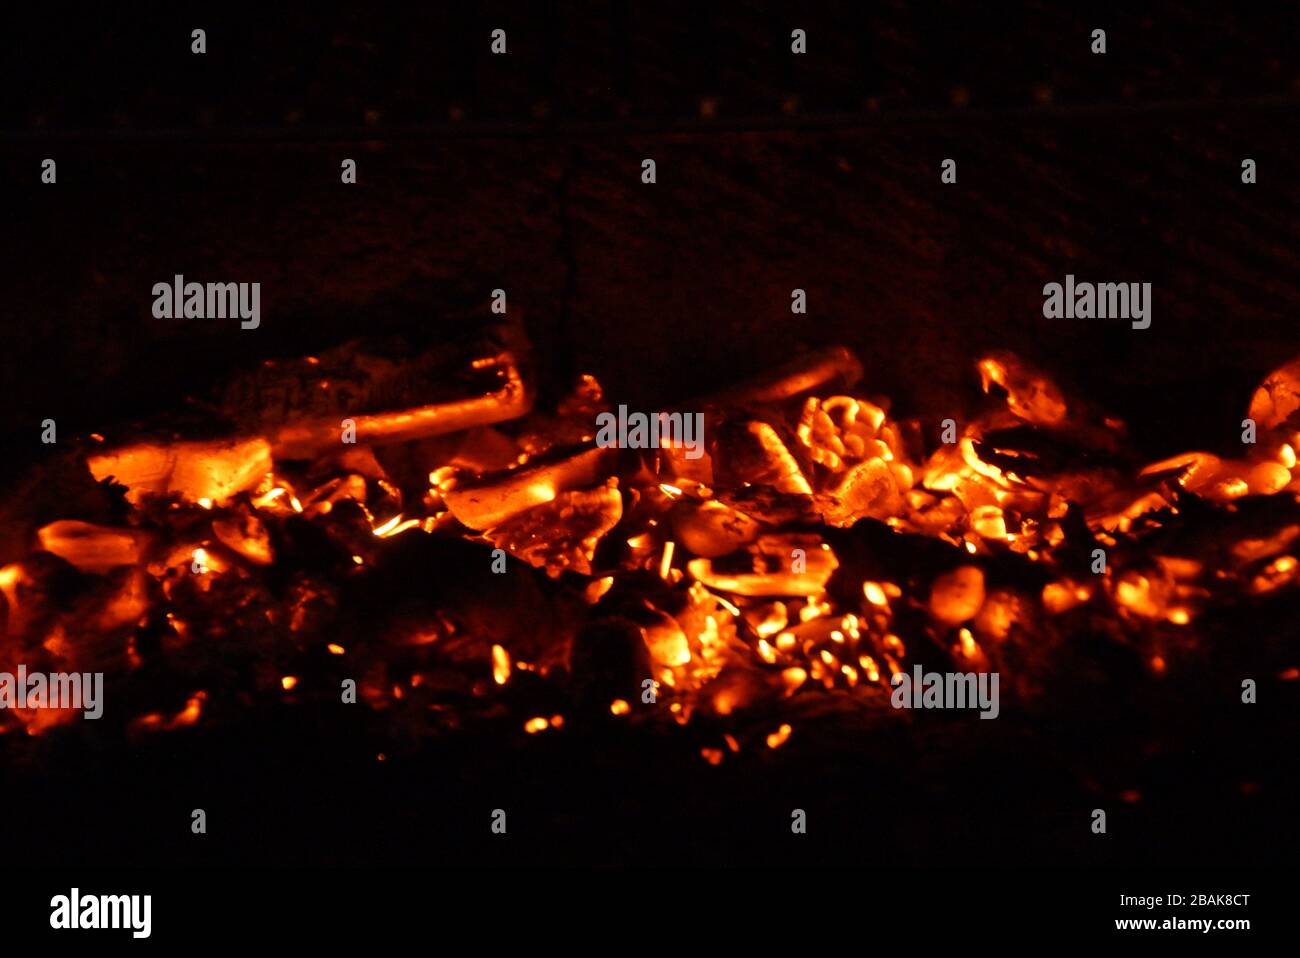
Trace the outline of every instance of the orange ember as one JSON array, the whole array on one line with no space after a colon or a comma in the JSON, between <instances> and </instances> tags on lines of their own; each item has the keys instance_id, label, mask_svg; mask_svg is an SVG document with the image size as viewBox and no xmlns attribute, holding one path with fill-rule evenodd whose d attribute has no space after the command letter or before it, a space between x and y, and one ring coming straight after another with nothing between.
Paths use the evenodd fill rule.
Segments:
<instances>
[{"instance_id":1,"label":"orange ember","mask_svg":"<svg viewBox=\"0 0 1300 958\"><path fill-rule=\"evenodd\" d=\"M355 445L328 445L322 423L238 439L108 442L93 434L85 462L106 495L120 495L118 519L61 519L34 529L31 553L0 568L8 660L37 650L58 668L173 674L169 706L143 709L131 719L136 731L174 729L200 722L217 699L234 703L278 688L294 702L354 690L355 702L397 715L417 710L438 727L496 708L594 689L603 715L684 724L701 714L725 725L732 752L753 740L776 750L792 740L793 718L820 702L883 703L893 675L921 659L1015 674L1043 650L1090 628L1138 649L1152 675L1165 674L1196 647L1198 621L1218 609L1296 588L1299 559L1300 362L1271 373L1248 404L1257 431L1235 456L1193 451L1144 465L1129 452L1123 424L1069 395L1041 371L1005 352L978 359L979 411L936 422L895 419L887 402L857 389L861 365L845 350L831 349L701 403L707 452L692 459L679 447L635 451L594 445L593 417L610 406L591 376L553 414L532 413L524 383L508 356L486 362L501 388L462 406L442 405L365 418ZM82 592L76 602L58 605L45 584L58 569L75 569ZM249 660L231 672L250 684L235 692L201 664L218 653ZM560 728L565 719L551 707L520 721L529 735ZM1242 505L1269 498L1288 507L1246 523ZM383 447L395 438L413 444L414 474ZM41 731L48 723L6 714L0 721ZM1214 532L1177 537L1194 515ZM716 765L726 753L710 745L699 754Z\"/></svg>"}]
</instances>

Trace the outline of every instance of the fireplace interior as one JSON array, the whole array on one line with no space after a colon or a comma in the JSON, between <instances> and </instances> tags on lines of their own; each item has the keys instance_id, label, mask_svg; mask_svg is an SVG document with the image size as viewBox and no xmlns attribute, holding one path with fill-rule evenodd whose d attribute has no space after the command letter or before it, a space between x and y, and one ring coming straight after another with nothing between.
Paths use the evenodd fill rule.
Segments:
<instances>
[{"instance_id":1,"label":"fireplace interior","mask_svg":"<svg viewBox=\"0 0 1300 958\"><path fill-rule=\"evenodd\" d=\"M831 48L808 68L759 69L775 53L749 36L785 21L775 13L655 17L615 4L625 22L562 29L537 12L519 20L517 54L497 72L484 55L430 67L418 37L491 30L492 12L420 14L404 26L285 20L253 35L215 24L212 56L196 68L181 47L154 72L127 65L114 91L60 91L68 50L48 39L22 54L43 96L0 143L12 225L25 241L6 255L5 456L0 485L0 667L104 673L104 717L46 708L0 711L0 740L17 851L69 864L862 864L1257 864L1295 857L1300 672L1300 304L1294 91L1280 48L1288 23L1227 22L1237 46L1202 45L1205 29L1177 3L1164 5L1165 38L1087 81L1088 52L1022 54L997 71L955 39L973 15L940 3L951 19L922 68L901 54L930 28L851 9L810 12L808 30ZM1069 275L1152 283L1152 325L1044 318L1042 288ZM153 316L150 289L175 278L260 282L262 322ZM999 713L894 707L891 676L915 670L999 675ZM700 416L703 446L598 442L601 414ZM1009 29L1016 50L1052 49L1045 38L1088 26L1073 15L1032 13ZM119 64L124 33L74 35L83 72ZM177 23L137 23L133 42L159 44ZM1097 842L1087 822L1100 807L1123 842ZM1242 186L1238 154L1263 157L1259 184ZM1150 36L1141 16L1120 13L1111 33ZM215 842L189 833L191 809L205 808ZM30 175L49 154L59 157L56 188ZM493 809L509 814L509 844L488 829ZM940 182L940 160L959 156L958 184ZM267 49L293 53L278 86ZM807 812L808 834L791 834L791 810ZM1194 74L1170 49L1204 53ZM339 182L343 159L356 160L357 183Z\"/></svg>"}]
</instances>

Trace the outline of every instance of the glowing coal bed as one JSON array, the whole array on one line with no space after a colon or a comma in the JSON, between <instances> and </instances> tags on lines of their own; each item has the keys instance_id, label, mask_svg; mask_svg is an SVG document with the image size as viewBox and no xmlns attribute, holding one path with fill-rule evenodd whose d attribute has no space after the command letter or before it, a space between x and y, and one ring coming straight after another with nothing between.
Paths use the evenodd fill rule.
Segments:
<instances>
[{"instance_id":1,"label":"glowing coal bed","mask_svg":"<svg viewBox=\"0 0 1300 958\"><path fill-rule=\"evenodd\" d=\"M1284 365L1243 402L1243 447L1235 459L1198 452L1146 463L1127 444L1124 424L1008 352L978 358L971 379L975 413L936 421L896 420L845 348L806 354L780 370L670 411L702 416L704 447L614 448L597 441L597 420L615 401L588 375L555 408L535 409L523 367L508 348L485 351L462 368L455 395L417 398L426 366L378 359L356 342L324 356L264 366L225 394L233 407L259 403L258 430L198 436L135 426L83 437L28 481L26 495L55 491L68 516L30 529L28 553L0 568L6 636L0 670L104 673L106 709L95 723L68 709L12 708L0 714L11 760L29 762L107 741L146 755L173 736L340 735L372 764L491 743L474 761L566 748L689 755L698 768L817 767L848 746L858 762L924 763L899 746L904 739L952 762L951 743L995 733L1012 765L1022 735L1053 738L1075 787L1099 800L1140 804L1143 761L1182 746L1197 724L1171 704L1197 697L1205 720L1240 702L1245 679L1271 690L1300 677L1291 626L1279 625L1295 606L1300 525L1300 365ZM922 685L930 673L994 680L1003 731L983 733L977 708L937 710ZM1134 754L1097 760L1077 735L1145 697L1164 718L1132 731ZM1249 796L1262 786L1248 767L1225 771L1226 787ZM896 674L916 685L900 696Z\"/></svg>"}]
</instances>

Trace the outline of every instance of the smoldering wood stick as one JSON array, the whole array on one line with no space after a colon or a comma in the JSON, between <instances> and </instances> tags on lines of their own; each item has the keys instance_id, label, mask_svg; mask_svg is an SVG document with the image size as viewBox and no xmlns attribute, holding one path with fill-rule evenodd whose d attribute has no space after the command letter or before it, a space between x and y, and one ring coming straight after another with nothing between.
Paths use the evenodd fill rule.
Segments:
<instances>
[{"instance_id":1,"label":"smoldering wood stick","mask_svg":"<svg viewBox=\"0 0 1300 958\"><path fill-rule=\"evenodd\" d=\"M378 445L428 437L518 418L530 411L533 397L515 350L491 339L481 339L471 346L443 345L412 355L390 341L380 348L358 342L348 343L317 356L265 362L226 387L216 408L227 425L221 438L199 441L181 432L111 443L87 457L91 473L98 481L110 477L127 486L132 501L144 494L179 493L192 500L209 499L218 502L255 485L270 471L274 459L310 458L337 446L345 440Z\"/></svg>"},{"instance_id":2,"label":"smoldering wood stick","mask_svg":"<svg viewBox=\"0 0 1300 958\"><path fill-rule=\"evenodd\" d=\"M318 416L285 424L272 432L270 438L273 454L281 458L305 458L338 444L341 440L344 418L352 424L356 442L378 445L428 437L518 418L530 411L532 398L513 354L507 350L474 360L473 367L480 384L475 394L445 401L348 415L345 407L331 417Z\"/></svg>"},{"instance_id":3,"label":"smoldering wood stick","mask_svg":"<svg viewBox=\"0 0 1300 958\"><path fill-rule=\"evenodd\" d=\"M681 404L681 408L720 407L758 403L779 402L832 383L847 388L858 382L864 373L861 363L851 350L842 346L833 346L813 351L724 391Z\"/></svg>"},{"instance_id":4,"label":"smoldering wood stick","mask_svg":"<svg viewBox=\"0 0 1300 958\"><path fill-rule=\"evenodd\" d=\"M151 439L111 446L100 452L87 455L86 461L93 479L101 482L109 478L126 487L128 500L137 504L144 495L178 493L191 501L207 500L221 505L231 496L257 485L272 468L271 449L263 437L195 441Z\"/></svg>"},{"instance_id":5,"label":"smoldering wood stick","mask_svg":"<svg viewBox=\"0 0 1300 958\"><path fill-rule=\"evenodd\" d=\"M555 451L514 470L448 486L442 493L448 507L460 522L472 529L489 529L530 508L552 501L561 492L588 487L604 481L616 472L617 450L585 444L579 448Z\"/></svg>"}]
</instances>

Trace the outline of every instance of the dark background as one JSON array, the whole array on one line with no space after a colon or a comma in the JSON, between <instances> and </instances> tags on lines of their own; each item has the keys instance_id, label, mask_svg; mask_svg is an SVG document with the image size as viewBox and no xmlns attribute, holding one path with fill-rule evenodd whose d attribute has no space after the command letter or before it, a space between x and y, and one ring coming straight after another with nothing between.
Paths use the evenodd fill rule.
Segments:
<instances>
[{"instance_id":1,"label":"dark background","mask_svg":"<svg viewBox=\"0 0 1300 958\"><path fill-rule=\"evenodd\" d=\"M864 359L868 389L895 397L899 413L941 417L969 401L972 360L986 347L1015 347L1129 420L1147 455L1233 443L1250 393L1263 374L1298 352L1300 171L1298 18L1293 5L1019 5L591 3L561 2L247 14L118 8L14 22L5 32L8 106L0 133L6 467L39 457L40 420L55 417L63 435L162 410L259 356L302 353L379 328L431 324L503 287L527 320L546 402L584 370L633 407L703 393L812 345L846 342ZM179 734L146 749L68 738L12 772L10 848L56 862L843 862L885 864L1280 862L1294 855L1296 778L1275 732L1296 703L1277 700L1251 714L1171 711L1151 724L1184 730L1181 748L1149 763L1117 706L1067 730L1000 720L955 749L944 730L858 731L706 767L689 737L520 736L518 729L440 743L380 764L372 741L311 712L280 714L242 728ZM151 286L180 272L189 279L262 282L262 326L153 320ZM1123 321L1043 320L1041 286L1070 272L1083 280L1153 283L1153 327L1139 332ZM1099 796L1111 796L1113 843L1094 842L1085 823ZM790 843L789 807L808 807L814 823L806 844ZM490 808L511 808L511 843L490 842ZM187 827L189 808L207 807L212 835L195 841ZM492 28L508 30L509 55L488 54ZM808 290L808 316L789 314L791 288ZM40 160L58 160L58 185L40 185ZM358 160L358 185L338 182L343 157ZM789 53L792 28L808 30L809 54ZM958 160L958 184L940 185L942 158ZM658 184L640 184L641 158L657 159ZM189 53L192 28L207 29L207 55ZM1107 29L1108 53L1088 52L1093 27ZM1259 183L1240 184L1242 158L1257 160ZM1282 765L1261 793L1242 782ZM1118 806L1112 796L1138 786L1144 801Z\"/></svg>"},{"instance_id":2,"label":"dark background","mask_svg":"<svg viewBox=\"0 0 1300 958\"><path fill-rule=\"evenodd\" d=\"M1025 352L1125 417L1154 453L1235 442L1241 414L1258 379L1297 350L1300 67L1292 51L1300 20L1294 5L998 5L996 12L968 4L436 3L426 10L264 12L251 16L143 8L16 23L8 32L11 104L0 131L8 327L0 362L9 408L3 428L26 447L46 417L88 431L119 415L164 408L251 356L303 351L386 324L428 324L503 287L526 319L551 394L587 370L633 405L676 400L769 365L798 348L842 341L865 359L870 390L894 397L900 412L943 416L960 409L979 350L1008 346ZM153 320L151 286L180 272L193 280L261 281L264 320L256 332L221 323ZM1137 332L1120 320L1044 320L1041 288L1072 271L1080 280L1152 282L1153 327ZM492 57L487 37L497 25L508 31L509 55ZM40 160L58 160L58 186L39 184ZM792 27L808 30L809 54L788 52ZM792 288L808 291L809 315L789 313ZM358 185L339 183L342 157L358 161ZM208 54L190 54L190 29L207 29ZM1108 53L1089 53L1091 28L1108 30ZM659 183L640 184L640 160L657 159ZM940 184L942 158L958 160L958 184ZM1259 183L1240 183L1241 158L1257 160Z\"/></svg>"}]
</instances>

